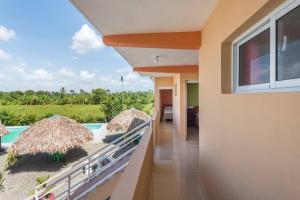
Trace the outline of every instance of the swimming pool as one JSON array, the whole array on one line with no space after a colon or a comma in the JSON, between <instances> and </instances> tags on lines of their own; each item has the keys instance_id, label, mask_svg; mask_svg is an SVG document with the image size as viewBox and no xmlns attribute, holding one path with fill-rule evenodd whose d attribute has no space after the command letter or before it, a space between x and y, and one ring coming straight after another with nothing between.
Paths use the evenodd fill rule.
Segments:
<instances>
[{"instance_id":1,"label":"swimming pool","mask_svg":"<svg viewBox=\"0 0 300 200\"><path fill-rule=\"evenodd\" d=\"M6 135L1 138L2 143L14 143L16 141L20 134L21 134L30 126L12 126L7 128L10 132L10 133ZM103 124L101 123L95 123L93 124L83 124L84 126L90 130L95 134L95 132L101 128Z\"/></svg>"}]
</instances>

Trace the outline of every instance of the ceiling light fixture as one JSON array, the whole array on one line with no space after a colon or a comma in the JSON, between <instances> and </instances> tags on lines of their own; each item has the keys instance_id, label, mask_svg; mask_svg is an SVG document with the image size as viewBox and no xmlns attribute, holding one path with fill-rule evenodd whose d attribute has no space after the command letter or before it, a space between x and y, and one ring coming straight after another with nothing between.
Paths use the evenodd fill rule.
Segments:
<instances>
[{"instance_id":1,"label":"ceiling light fixture","mask_svg":"<svg viewBox=\"0 0 300 200\"><path fill-rule=\"evenodd\" d=\"M161 56L155 56L155 58L154 62L157 63L158 63Z\"/></svg>"}]
</instances>

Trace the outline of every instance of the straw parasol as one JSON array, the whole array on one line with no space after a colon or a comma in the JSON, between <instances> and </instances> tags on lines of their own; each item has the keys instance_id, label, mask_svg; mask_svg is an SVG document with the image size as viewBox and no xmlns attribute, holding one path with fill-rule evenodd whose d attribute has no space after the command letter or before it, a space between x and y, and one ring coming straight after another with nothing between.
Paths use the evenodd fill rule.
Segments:
<instances>
[{"instance_id":1,"label":"straw parasol","mask_svg":"<svg viewBox=\"0 0 300 200\"><path fill-rule=\"evenodd\" d=\"M15 144L12 145L11 150L13 154L30 153L28 154L45 153L53 154L58 152L61 153L65 153L69 150L74 148L79 147L83 144L93 139L93 135L90 130L89 130L74 120L65 117L59 116L52 116L54 117L47 118L37 122L25 131L22 134L17 140Z\"/></svg>"},{"instance_id":2,"label":"straw parasol","mask_svg":"<svg viewBox=\"0 0 300 200\"><path fill-rule=\"evenodd\" d=\"M120 113L111 120L107 125L107 130L112 131L110 132L120 131L127 132L133 128L134 128L133 125L135 122L141 123L150 120L150 116L148 115L144 112L143 111L132 108L133 109L126 110Z\"/></svg>"},{"instance_id":3,"label":"straw parasol","mask_svg":"<svg viewBox=\"0 0 300 200\"><path fill-rule=\"evenodd\" d=\"M1 137L2 137L7 134L9 133L9 132L5 126L1 123L1 120L0 122L0 151L2 149L1 144Z\"/></svg>"}]
</instances>

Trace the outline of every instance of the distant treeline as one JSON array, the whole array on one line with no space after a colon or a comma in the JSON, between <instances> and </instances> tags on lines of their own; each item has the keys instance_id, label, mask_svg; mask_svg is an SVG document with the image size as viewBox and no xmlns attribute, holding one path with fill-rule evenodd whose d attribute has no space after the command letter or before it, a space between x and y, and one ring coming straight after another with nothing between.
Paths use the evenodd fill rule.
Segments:
<instances>
[{"instance_id":1,"label":"distant treeline","mask_svg":"<svg viewBox=\"0 0 300 200\"><path fill-rule=\"evenodd\" d=\"M59 92L54 91L50 92L48 91L38 91L28 90L24 92L22 91L0 92L0 105L62 105L68 104L83 105L96 105L101 104L111 95L115 96L121 99L123 94L124 102L130 103L134 103L139 102L143 104L147 104L153 102L153 95L152 91L140 92L119 92L113 93L108 90L106 90L99 88L95 89L90 92L87 92L83 90L76 92L73 90L67 91L63 86Z\"/></svg>"},{"instance_id":2,"label":"distant treeline","mask_svg":"<svg viewBox=\"0 0 300 200\"><path fill-rule=\"evenodd\" d=\"M112 92L99 88L95 89L90 92L82 91L76 92L72 90L67 92L64 86L59 92L39 91L28 90L24 92L22 91L0 92L0 120L7 125L29 125L43 118L56 114L63 115L74 119L82 123L87 123L103 121L108 121L117 114L123 110L131 108L134 108L142 110L149 114L152 114L154 98L152 91L134 92Z\"/></svg>"}]
</instances>

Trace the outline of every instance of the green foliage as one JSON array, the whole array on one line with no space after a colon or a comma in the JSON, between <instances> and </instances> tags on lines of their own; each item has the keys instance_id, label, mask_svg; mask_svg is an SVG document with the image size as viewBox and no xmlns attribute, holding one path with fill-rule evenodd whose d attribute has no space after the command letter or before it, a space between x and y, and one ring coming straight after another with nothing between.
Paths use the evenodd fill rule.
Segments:
<instances>
[{"instance_id":1,"label":"green foliage","mask_svg":"<svg viewBox=\"0 0 300 200\"><path fill-rule=\"evenodd\" d=\"M37 185L38 185L42 184L48 180L50 176L48 175L44 176L41 176L36 178ZM46 185L43 185L44 188Z\"/></svg>"},{"instance_id":2,"label":"green foliage","mask_svg":"<svg viewBox=\"0 0 300 200\"><path fill-rule=\"evenodd\" d=\"M24 92L20 91L4 92L0 92L0 119L4 124L9 126L22 125L29 125L41 119L49 117L55 114L65 116L73 119L81 123L87 123L104 122L105 118L108 121L122 110L133 108L142 110L149 114L152 114L154 98L152 91L142 92L122 92L124 93L117 92L113 93L107 90L99 88L95 89L90 92L88 92L81 90L77 93L73 90L69 92L63 87L59 92L39 91L28 90Z\"/></svg>"},{"instance_id":3,"label":"green foliage","mask_svg":"<svg viewBox=\"0 0 300 200\"><path fill-rule=\"evenodd\" d=\"M50 117L56 114L68 117L73 119L81 123L89 123L104 122L105 117L103 112L101 110L101 105L0 105L0 119L5 125L9 126L26 125L30 125L37 121L41 119Z\"/></svg>"},{"instance_id":4,"label":"green foliage","mask_svg":"<svg viewBox=\"0 0 300 200\"><path fill-rule=\"evenodd\" d=\"M3 185L5 178L4 177L4 173L2 172L0 172L0 190L4 189L4 183Z\"/></svg>"},{"instance_id":5,"label":"green foliage","mask_svg":"<svg viewBox=\"0 0 300 200\"><path fill-rule=\"evenodd\" d=\"M7 155L4 166L5 168L6 169L7 169L13 166L21 157L22 156L12 154L10 151Z\"/></svg>"},{"instance_id":6,"label":"green foliage","mask_svg":"<svg viewBox=\"0 0 300 200\"><path fill-rule=\"evenodd\" d=\"M124 105L122 103L122 99L117 97L119 96L118 95L110 94L108 94L103 102L102 107L102 109L106 117L106 121L110 121L112 118L123 110L124 110Z\"/></svg>"},{"instance_id":7,"label":"green foliage","mask_svg":"<svg viewBox=\"0 0 300 200\"><path fill-rule=\"evenodd\" d=\"M54 153L51 155L53 160L58 163L63 162L65 162L65 154L59 152L55 152L57 153Z\"/></svg>"},{"instance_id":8,"label":"green foliage","mask_svg":"<svg viewBox=\"0 0 300 200\"><path fill-rule=\"evenodd\" d=\"M46 176L41 176L36 178L36 185L39 185L43 184L42 186L44 187L42 188L46 188L46 184L44 184L42 183L45 183L48 179L49 181L50 176L48 175L44 175ZM55 187L55 185L53 186L48 188L42 193L44 194L46 193ZM31 190L33 191L30 191L29 196L33 196L31 195L35 194L35 190Z\"/></svg>"},{"instance_id":9,"label":"green foliage","mask_svg":"<svg viewBox=\"0 0 300 200\"><path fill-rule=\"evenodd\" d=\"M149 92L124 92L122 93L108 93L102 104L102 109L106 117L107 122L108 121L113 117L122 111L127 109L134 108L141 110L151 115L153 111L152 112L154 100L153 93Z\"/></svg>"}]
</instances>

